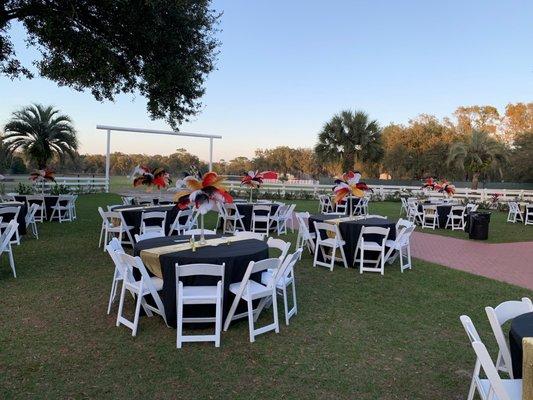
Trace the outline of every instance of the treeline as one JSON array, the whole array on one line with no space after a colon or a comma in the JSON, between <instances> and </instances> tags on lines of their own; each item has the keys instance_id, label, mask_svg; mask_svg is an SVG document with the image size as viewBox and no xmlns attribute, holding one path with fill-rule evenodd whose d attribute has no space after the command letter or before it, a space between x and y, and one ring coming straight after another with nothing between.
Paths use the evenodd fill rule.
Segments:
<instances>
[{"instance_id":1,"label":"treeline","mask_svg":"<svg viewBox=\"0 0 533 400\"><path fill-rule=\"evenodd\" d=\"M533 104L516 103L508 105L501 115L495 107L489 106L459 107L451 117L440 120L432 115L421 115L405 124L391 124L383 128L372 126L372 157L367 150L370 145L353 145L353 168L361 170L366 178L376 178L390 175L394 179L419 179L429 175L463 181L468 180L533 182ZM324 176L332 176L342 173L347 167L345 154L335 151L335 144L323 143L333 148L326 159L318 156L314 149L282 146L271 149L257 149L253 158L239 157L214 163L214 170L225 175L241 175L249 170L274 170L284 175L289 175L302 179L317 179ZM207 171L207 163L183 149L179 149L167 156L155 155L112 153L111 158L111 173L115 175L129 175L136 165L160 166L166 169L175 177L195 166L200 171ZM76 155L61 161L54 159L50 165L60 174L103 174L105 170L105 155ZM19 153L11 154L5 151L0 141L0 172L25 173L36 167ZM484 159L478 167L473 167L478 157L485 158L487 151L494 151L496 145L499 163L492 163L489 169ZM354 138L347 136L348 145L356 140L365 144L365 129L360 132L355 129ZM486 132L484 143L473 142L474 138L481 139L474 132ZM451 152L459 162L450 162Z\"/></svg>"}]
</instances>

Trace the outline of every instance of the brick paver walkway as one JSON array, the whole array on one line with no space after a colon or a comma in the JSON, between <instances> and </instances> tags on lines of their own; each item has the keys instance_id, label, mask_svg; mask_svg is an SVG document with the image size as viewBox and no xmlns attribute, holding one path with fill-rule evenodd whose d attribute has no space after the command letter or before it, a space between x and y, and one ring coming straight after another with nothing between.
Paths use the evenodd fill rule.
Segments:
<instances>
[{"instance_id":1,"label":"brick paver walkway","mask_svg":"<svg viewBox=\"0 0 533 400\"><path fill-rule=\"evenodd\" d=\"M411 241L412 256L417 258L434 263L516 285L533 290L533 242L525 242L492 244L470 240L465 240L418 232L414 232Z\"/></svg>"}]
</instances>

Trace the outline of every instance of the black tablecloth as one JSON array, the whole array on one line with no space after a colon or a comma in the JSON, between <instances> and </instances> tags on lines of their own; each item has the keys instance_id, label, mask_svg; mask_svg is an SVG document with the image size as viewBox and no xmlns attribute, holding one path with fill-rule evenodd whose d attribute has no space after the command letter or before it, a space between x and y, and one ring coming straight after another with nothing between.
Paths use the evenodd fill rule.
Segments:
<instances>
[{"instance_id":1,"label":"black tablecloth","mask_svg":"<svg viewBox=\"0 0 533 400\"><path fill-rule=\"evenodd\" d=\"M254 205L261 206L270 206L271 210L270 214L271 216L275 213L279 206L278 204L274 203L235 203L240 215L242 216L243 223L246 230L251 230L252 214L253 209ZM256 215L261 215L262 212L258 211ZM237 224L237 229L241 228ZM256 223L257 227L259 225ZM270 226L275 226L275 224L273 225ZM264 225L260 227L264 227Z\"/></svg>"},{"instance_id":2,"label":"black tablecloth","mask_svg":"<svg viewBox=\"0 0 533 400\"><path fill-rule=\"evenodd\" d=\"M513 375L516 380L522 378L522 370L523 356L522 339L525 337L533 337L533 311L516 317L512 320L509 335L509 340L513 371Z\"/></svg>"},{"instance_id":3,"label":"black tablecloth","mask_svg":"<svg viewBox=\"0 0 533 400\"><path fill-rule=\"evenodd\" d=\"M58 195L44 195L44 199L46 211L46 220L50 220L52 215L53 211L52 207L56 205L59 197ZM15 200L26 203L27 201L27 195L15 195ZM41 206L42 202L37 200L30 200L30 205L34 203L40 204ZM65 206L69 203L65 200L60 202L60 205Z\"/></svg>"},{"instance_id":4,"label":"black tablecloth","mask_svg":"<svg viewBox=\"0 0 533 400\"><path fill-rule=\"evenodd\" d=\"M442 229L444 229L446 226L448 215L451 211L452 205L437 205L438 221L438 227ZM430 203L422 203L424 204L419 204L418 208L419 212L423 212L423 206L433 205Z\"/></svg>"},{"instance_id":5,"label":"black tablecloth","mask_svg":"<svg viewBox=\"0 0 533 400\"><path fill-rule=\"evenodd\" d=\"M160 255L161 269L164 281L163 288L160 294L165 309L167 320L170 326L176 327L176 297L175 264L207 263L220 264L225 263L223 311L223 318L226 317L234 297L229 291L229 284L241 281L250 261L259 261L269 257L269 251L265 241L251 239L231 243L230 245L209 246L198 248L195 252L188 250ZM176 239L188 238L188 236L171 236L169 237L150 239L139 242L134 247L134 255L138 256L141 250L173 244ZM184 317L200 317L215 316L214 305L191 305L185 306ZM185 285L207 285L216 284L217 278L213 277L191 277L182 279ZM207 240L216 236L206 236ZM251 276L257 280L259 276ZM241 307L239 312L245 310Z\"/></svg>"},{"instance_id":6,"label":"black tablecloth","mask_svg":"<svg viewBox=\"0 0 533 400\"><path fill-rule=\"evenodd\" d=\"M25 219L27 212L27 208L26 203L17 204L11 203L0 203L0 208L15 207L20 207L20 209L17 220L18 224L18 231L19 235L25 235L27 232L26 226ZM15 214L2 214L2 223L10 222L13 218Z\"/></svg>"},{"instance_id":7,"label":"black tablecloth","mask_svg":"<svg viewBox=\"0 0 533 400\"><path fill-rule=\"evenodd\" d=\"M365 226L369 227L372 226L377 227L390 228L388 239L394 240L396 237L395 223L387 219L377 218L368 218L357 220L340 222L339 226L339 230L343 239L346 243L344 249L349 266L352 266L358 242L362 227ZM314 222L321 222L328 220L339 218L339 216L335 216L320 214L311 215L309 219L309 228L310 232L315 232ZM365 235L365 239L372 241L378 240L379 237L375 235Z\"/></svg>"},{"instance_id":8,"label":"black tablecloth","mask_svg":"<svg viewBox=\"0 0 533 400\"><path fill-rule=\"evenodd\" d=\"M140 233L140 229L143 211L146 212L158 212L165 211L167 212L165 224L165 234L168 234L171 225L174 221L180 209L174 205L158 206L152 206L132 210L122 211L121 210L134 207L140 207L138 206L125 205L123 206L117 206L113 208L113 211L120 211L122 214L127 225L134 228L130 231L132 236ZM152 225L159 224L160 220L155 221L146 220L146 225ZM185 216L181 222L185 223L186 219Z\"/></svg>"}]
</instances>

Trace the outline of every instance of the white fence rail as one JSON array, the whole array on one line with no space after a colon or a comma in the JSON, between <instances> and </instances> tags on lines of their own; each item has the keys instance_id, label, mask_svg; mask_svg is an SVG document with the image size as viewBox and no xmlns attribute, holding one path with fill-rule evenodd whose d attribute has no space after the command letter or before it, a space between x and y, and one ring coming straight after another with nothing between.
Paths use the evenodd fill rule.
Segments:
<instances>
[{"instance_id":1,"label":"white fence rail","mask_svg":"<svg viewBox=\"0 0 533 400\"><path fill-rule=\"evenodd\" d=\"M454 198L461 199L468 199L482 202L491 200L494 195L498 195L498 201L503 202L516 200L525 201L533 201L533 190L507 189L481 189L475 190L468 188L457 188ZM315 198L320 194L330 194L334 184L329 185L311 184L295 184L287 182L285 183L266 183L259 189L263 192L278 192L283 196L289 192L303 192L312 193ZM375 196L385 199L389 196L398 195L416 195L425 194L434 197L444 197L442 193L423 191L420 186L379 185L378 185L371 185ZM246 187L241 186L239 182L229 182L230 190L237 190L246 191Z\"/></svg>"},{"instance_id":2,"label":"white fence rail","mask_svg":"<svg viewBox=\"0 0 533 400\"><path fill-rule=\"evenodd\" d=\"M61 185L66 187L73 191L82 191L87 192L92 191L96 192L107 191L109 190L109 184L105 177L71 176L55 176L55 182L34 182L29 180L27 176L6 176L5 179L0 182L5 185L7 190L10 191L16 190L18 184L22 183L26 185L31 185L40 190L41 190L44 184L45 191L48 191L57 184L57 185Z\"/></svg>"}]
</instances>

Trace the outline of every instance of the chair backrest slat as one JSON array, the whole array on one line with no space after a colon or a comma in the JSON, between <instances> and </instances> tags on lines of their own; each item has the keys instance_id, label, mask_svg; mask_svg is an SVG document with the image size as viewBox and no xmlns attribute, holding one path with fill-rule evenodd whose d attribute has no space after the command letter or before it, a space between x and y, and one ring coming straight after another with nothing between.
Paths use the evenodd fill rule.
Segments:
<instances>
[{"instance_id":1,"label":"chair backrest slat","mask_svg":"<svg viewBox=\"0 0 533 400\"><path fill-rule=\"evenodd\" d=\"M176 273L177 277L184 277L200 275L203 276L216 276L223 277L224 273L225 263L221 264L192 264L182 265L176 264L177 271Z\"/></svg>"}]
</instances>

